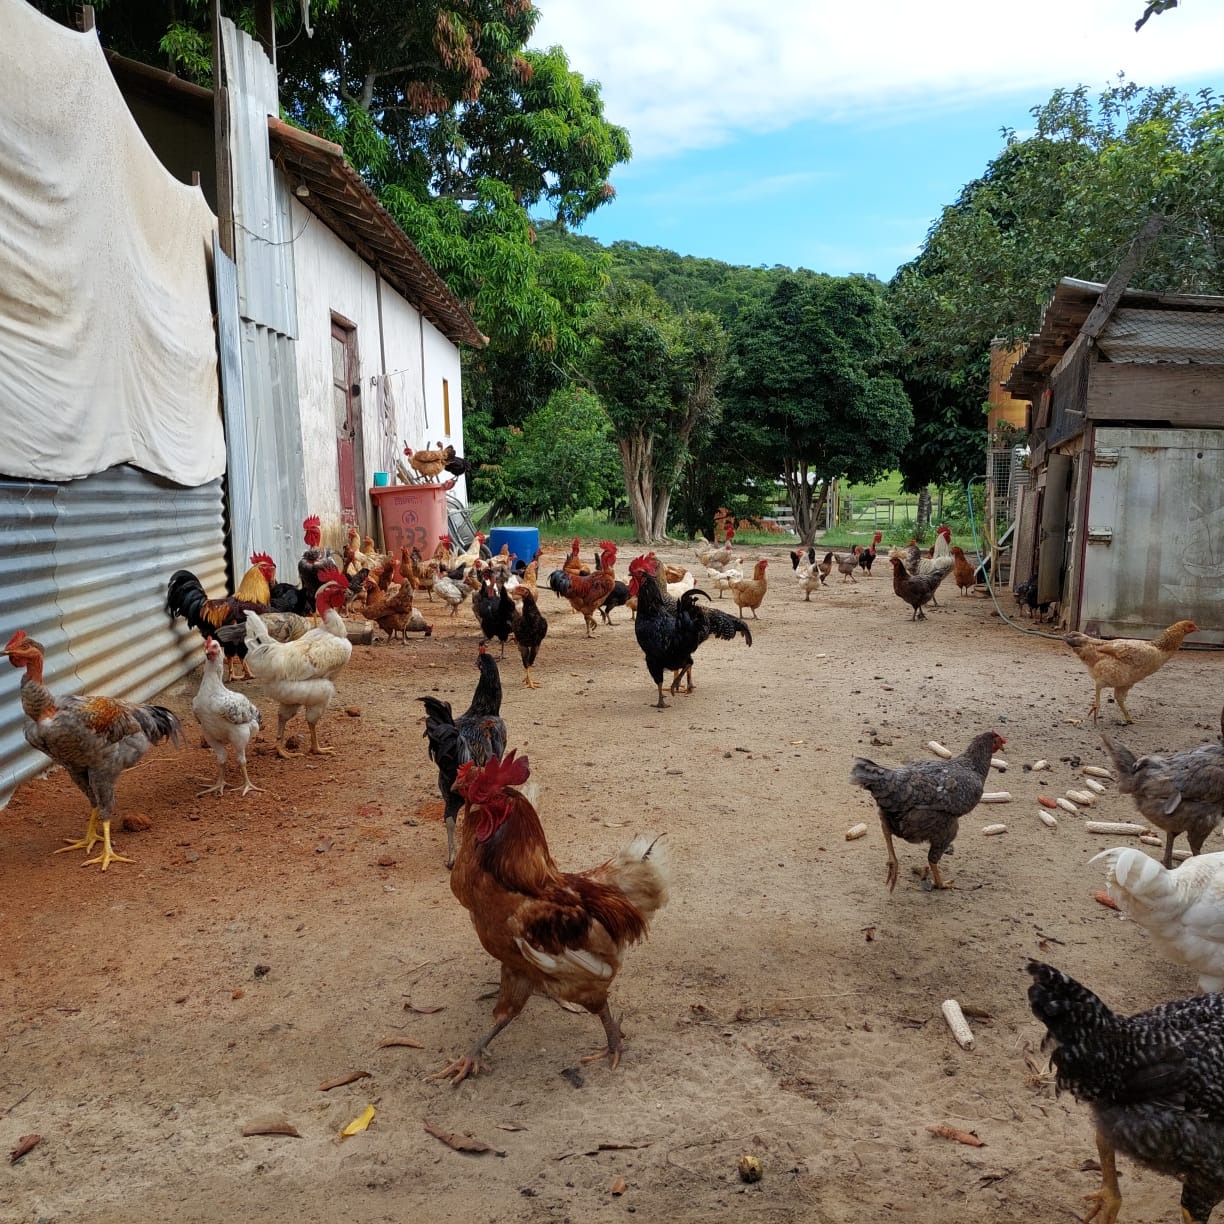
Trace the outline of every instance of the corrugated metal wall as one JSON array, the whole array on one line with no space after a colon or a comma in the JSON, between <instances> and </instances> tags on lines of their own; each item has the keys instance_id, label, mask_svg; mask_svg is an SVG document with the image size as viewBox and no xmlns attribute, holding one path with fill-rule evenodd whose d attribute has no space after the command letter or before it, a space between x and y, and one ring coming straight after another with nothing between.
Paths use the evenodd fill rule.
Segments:
<instances>
[{"instance_id":1,"label":"corrugated metal wall","mask_svg":"<svg viewBox=\"0 0 1224 1224\"><path fill-rule=\"evenodd\" d=\"M0 642L20 627L47 647L46 680L54 693L97 692L144 701L186 674L200 661L202 641L179 621L174 627L164 612L166 584L175 568L192 569L212 595L226 590L221 481L184 489L132 467L122 467L62 485L0 479ZM17 785L48 766L46 757L29 749L24 740L19 695L20 673L0 660L0 804L6 803Z\"/></svg>"},{"instance_id":2,"label":"corrugated metal wall","mask_svg":"<svg viewBox=\"0 0 1224 1224\"><path fill-rule=\"evenodd\" d=\"M232 481L244 480L244 488L230 488L235 578L242 573L251 551L267 551L276 560L281 580L296 582L296 563L301 551L301 523L307 513L301 419L299 408L295 347L297 330L291 199L288 186L270 158L267 117L280 114L275 69L258 43L225 19L222 24L226 71L229 84L229 114L237 268L236 294L218 278L218 310L223 317L237 304L243 404L226 402L226 421ZM222 334L235 331L232 323L221 319ZM238 462L239 449L245 450L246 463Z\"/></svg>"}]
</instances>

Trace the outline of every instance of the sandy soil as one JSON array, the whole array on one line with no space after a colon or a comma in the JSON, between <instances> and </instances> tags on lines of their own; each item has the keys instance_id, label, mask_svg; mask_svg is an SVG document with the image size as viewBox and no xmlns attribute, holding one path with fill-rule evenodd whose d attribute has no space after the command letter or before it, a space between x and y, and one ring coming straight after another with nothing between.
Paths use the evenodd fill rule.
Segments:
<instances>
[{"instance_id":1,"label":"sandy soil","mask_svg":"<svg viewBox=\"0 0 1224 1224\"><path fill-rule=\"evenodd\" d=\"M698 655L696 693L659 712L626 609L589 641L568 607L543 592L551 627L529 692L512 646L503 668L510 742L530 755L552 851L563 867L591 867L639 830L667 831L675 869L673 898L615 983L629 1044L620 1070L576 1062L602 1040L598 1022L538 998L493 1045L493 1072L455 1088L426 1079L488 1026L497 971L449 890L439 805L414 697L432 691L464 709L472 691L478 630L468 606L427 640L357 647L323 731L334 758L280 762L265 731L251 769L264 794L195 798L213 763L189 720L194 678L164 696L190 725L184 750L158 749L120 784L119 811L149 815L153 829L115 838L137 861L101 872L49 851L84 826L84 802L61 772L28 784L1 814L0 1150L35 1132L44 1142L0 1175L0 1218L23 1221L601 1221L625 1218L678 1221L1050 1221L1075 1219L1097 1178L1088 1112L1031 1069L1041 1035L1026 1006L1026 957L1049 958L1126 1011L1194 992L1194 976L1154 956L1143 931L1092 900L1104 877L1086 859L1107 844L1066 815L1054 831L1037 820L1036 793L1060 793L1103 754L1084 714L1092 693L1086 670L1059 641L1020 634L993 615L991 601L944 594L943 609L915 625L884 572L854 585L837 580L804 603L780 548L752 644L709 642ZM924 756L931 736L956 749L989 725L1007 737L1009 806L982 807L963 822L945 893L923 893L910 871L924 852L898 843L903 879L890 896L874 805L846 779L855 753L892 763ZM1135 690L1126 741L1150 749L1187 746L1215 732L1224 655L1186 652ZM1177 1186L1123 1163L1124 1222L1176 1219ZM971 1053L956 1046L938 1010L948 996L982 1012ZM486 1142L496 1152L461 1155L425 1131L425 1124ZM243 1137L247 1124L287 1119L301 1137ZM972 1148L927 1133L938 1122L977 1133L985 1146ZM759 1156L765 1176L747 1187L735 1172L741 1152ZM1131 818L1130 800L1109 793L1092 815ZM374 1104L368 1131L342 1140L340 1129ZM325 1092L320 1085L357 1070L368 1077ZM17 675L5 668L4 699L16 701ZM1008 834L983 838L980 828L1000 819ZM845 829L861 820L868 836L847 843ZM1048 775L1024 771L1039 756L1053 763ZM379 1046L397 1036L423 1048Z\"/></svg>"}]
</instances>

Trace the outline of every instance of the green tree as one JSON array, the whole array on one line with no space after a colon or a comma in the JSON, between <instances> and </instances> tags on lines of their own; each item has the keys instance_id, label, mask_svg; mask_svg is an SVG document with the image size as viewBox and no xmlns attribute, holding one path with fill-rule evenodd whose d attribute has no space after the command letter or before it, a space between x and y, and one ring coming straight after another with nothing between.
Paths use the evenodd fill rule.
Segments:
<instances>
[{"instance_id":1,"label":"green tree","mask_svg":"<svg viewBox=\"0 0 1224 1224\"><path fill-rule=\"evenodd\" d=\"M630 511L640 543L665 541L671 497L687 460L693 432L718 414L716 391L725 363L726 335L716 318L705 312L673 312L646 284L629 281L614 285L588 325L590 346L582 361L583 374L605 407L616 435Z\"/></svg>"},{"instance_id":2,"label":"green tree","mask_svg":"<svg viewBox=\"0 0 1224 1224\"><path fill-rule=\"evenodd\" d=\"M787 279L778 286L768 303L745 316L731 343L734 373L724 397L740 416L759 425L762 440L756 466L764 479L783 479L797 531L805 546L812 544L831 481L842 476L866 484L894 467L912 426L912 411L899 380L888 371L900 341L886 307L883 287L867 277L817 277Z\"/></svg>"}]
</instances>

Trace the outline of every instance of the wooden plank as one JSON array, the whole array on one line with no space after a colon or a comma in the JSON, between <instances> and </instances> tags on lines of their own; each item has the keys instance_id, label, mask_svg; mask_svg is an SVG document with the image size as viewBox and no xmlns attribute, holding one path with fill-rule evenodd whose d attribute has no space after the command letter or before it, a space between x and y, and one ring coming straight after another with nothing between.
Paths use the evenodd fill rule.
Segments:
<instances>
[{"instance_id":1,"label":"wooden plank","mask_svg":"<svg viewBox=\"0 0 1224 1224\"><path fill-rule=\"evenodd\" d=\"M1175 425L1194 427L1224 427L1224 365L1141 364L1096 362L1090 368L1086 407L1087 417L1097 420L1131 421L1138 420L1167 421Z\"/></svg>"}]
</instances>

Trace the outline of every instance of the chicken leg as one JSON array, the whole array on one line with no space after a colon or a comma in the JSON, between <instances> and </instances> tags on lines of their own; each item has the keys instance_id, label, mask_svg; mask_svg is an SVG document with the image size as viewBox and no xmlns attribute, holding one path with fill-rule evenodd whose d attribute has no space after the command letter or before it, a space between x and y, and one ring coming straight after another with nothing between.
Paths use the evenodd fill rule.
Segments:
<instances>
[{"instance_id":1,"label":"chicken leg","mask_svg":"<svg viewBox=\"0 0 1224 1224\"><path fill-rule=\"evenodd\" d=\"M475 1076L488 1068L488 1045L522 1010L531 996L532 986L528 980L513 976L503 964L501 975L501 986L494 1011L495 1024L491 1030L473 1045L469 1052L427 1078L433 1080L448 1079L454 1087L470 1076Z\"/></svg>"},{"instance_id":2,"label":"chicken leg","mask_svg":"<svg viewBox=\"0 0 1224 1224\"><path fill-rule=\"evenodd\" d=\"M117 854L113 850L110 835L110 819L103 819L101 823L103 848L101 854L93 858L84 861L81 866L91 865L97 863L101 863L101 870L105 871L112 861L126 862L133 862L131 858Z\"/></svg>"},{"instance_id":3,"label":"chicken leg","mask_svg":"<svg viewBox=\"0 0 1224 1224\"><path fill-rule=\"evenodd\" d=\"M78 840L66 839L66 844L53 853L61 853L82 848L88 854L102 837L97 829L98 807L95 803L91 808L89 819L84 837Z\"/></svg>"},{"instance_id":4,"label":"chicken leg","mask_svg":"<svg viewBox=\"0 0 1224 1224\"><path fill-rule=\"evenodd\" d=\"M607 1045L605 1049L582 1057L579 1061L584 1064L599 1061L605 1058L609 1059L609 1069L616 1070L623 1052L623 1036L620 1026L620 1018L613 1015L609 1004L606 1000L599 1016L607 1036Z\"/></svg>"},{"instance_id":5,"label":"chicken leg","mask_svg":"<svg viewBox=\"0 0 1224 1224\"><path fill-rule=\"evenodd\" d=\"M524 686L533 689L537 689L542 687L531 678L531 670L529 666L525 670L525 676L523 682Z\"/></svg>"},{"instance_id":6,"label":"chicken leg","mask_svg":"<svg viewBox=\"0 0 1224 1224\"><path fill-rule=\"evenodd\" d=\"M1085 1201L1096 1204L1085 1218L1085 1224L1100 1218L1100 1224L1115 1224L1122 1201L1118 1181L1114 1148L1099 1129L1097 1135L1097 1143L1102 1175L1102 1184L1101 1189L1085 1196Z\"/></svg>"}]
</instances>

